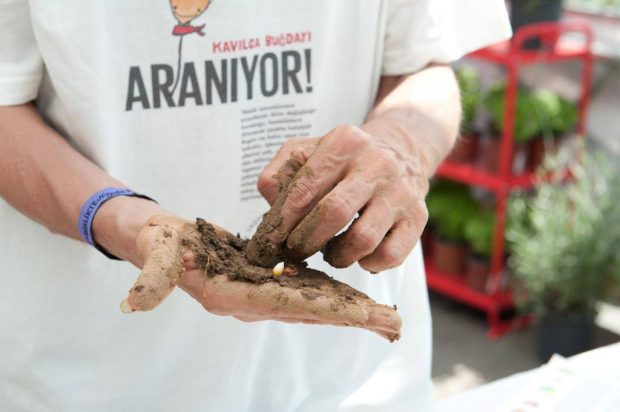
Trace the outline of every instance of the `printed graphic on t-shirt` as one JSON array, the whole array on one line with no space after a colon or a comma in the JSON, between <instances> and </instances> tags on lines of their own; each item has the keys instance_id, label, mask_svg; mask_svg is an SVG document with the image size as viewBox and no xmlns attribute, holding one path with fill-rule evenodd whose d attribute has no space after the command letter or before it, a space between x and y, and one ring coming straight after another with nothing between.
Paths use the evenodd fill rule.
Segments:
<instances>
[{"instance_id":1,"label":"printed graphic on t-shirt","mask_svg":"<svg viewBox=\"0 0 620 412\"><path fill-rule=\"evenodd\" d=\"M173 34L177 36L183 36L189 34L196 33L201 36L205 35L203 31L205 24L195 26L191 25L191 22L202 14L209 6L212 2L209 0L170 0L170 6L173 14L179 24L175 25L173 29Z\"/></svg>"},{"instance_id":2,"label":"printed graphic on t-shirt","mask_svg":"<svg viewBox=\"0 0 620 412\"><path fill-rule=\"evenodd\" d=\"M312 31L302 31L291 33L263 34L241 39L215 40L209 39L207 23L194 23L213 3L209 0L169 0L172 13L178 24L173 27L171 40L178 37L178 51L175 65L165 62L154 63L147 67L134 65L129 68L125 106L127 111L221 104L227 104L252 100L259 96L270 98L293 94L312 93L312 48L306 47L301 50L295 46L309 46L312 40ZM183 56L184 48L192 45L184 44L184 37L195 34L211 45L209 54L204 61L184 61ZM254 54L246 54L254 50Z\"/></svg>"},{"instance_id":3,"label":"printed graphic on t-shirt","mask_svg":"<svg viewBox=\"0 0 620 412\"><path fill-rule=\"evenodd\" d=\"M221 39L221 36L213 36L208 24L209 9L218 6L222 0L216 0L215 5L212 0L170 0L170 8L176 23L172 29L170 41L178 41L177 54L166 61L155 62L149 65L133 65L129 67L125 105L126 112L131 112L148 110L238 104L239 113L239 136L241 140L240 167L241 171L240 200L244 202L261 198L255 184L262 170L285 141L292 138L310 136L316 108L312 107L312 103L303 103L305 99L283 100L285 96L308 94L313 92L312 77L312 30L302 30L295 32L258 33L244 38ZM197 61L184 58L184 52L189 48L195 48L200 43L200 50L206 50L203 60ZM248 225L248 231L252 230L257 221ZM170 30L169 25L161 30ZM259 97L261 102L254 102Z\"/></svg>"},{"instance_id":4,"label":"printed graphic on t-shirt","mask_svg":"<svg viewBox=\"0 0 620 412\"><path fill-rule=\"evenodd\" d=\"M179 81L182 58L183 40L185 36L194 33L200 36L205 36L204 30L205 24L195 26L190 23L204 12L212 2L209 0L170 0L170 5L172 12L178 23L173 29L172 34L179 37L178 54L178 58L176 74L176 78L170 94L174 94Z\"/></svg>"}]
</instances>

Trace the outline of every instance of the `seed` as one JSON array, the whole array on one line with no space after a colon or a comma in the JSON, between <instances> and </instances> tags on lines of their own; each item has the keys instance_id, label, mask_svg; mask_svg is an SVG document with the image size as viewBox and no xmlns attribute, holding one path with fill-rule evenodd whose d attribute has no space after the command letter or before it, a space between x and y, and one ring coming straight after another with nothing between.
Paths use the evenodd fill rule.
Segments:
<instances>
[{"instance_id":1,"label":"seed","mask_svg":"<svg viewBox=\"0 0 620 412\"><path fill-rule=\"evenodd\" d=\"M285 265L284 266L284 262L279 262L281 263L276 264L272 270L272 274L275 276L279 276L283 274Z\"/></svg>"}]
</instances>

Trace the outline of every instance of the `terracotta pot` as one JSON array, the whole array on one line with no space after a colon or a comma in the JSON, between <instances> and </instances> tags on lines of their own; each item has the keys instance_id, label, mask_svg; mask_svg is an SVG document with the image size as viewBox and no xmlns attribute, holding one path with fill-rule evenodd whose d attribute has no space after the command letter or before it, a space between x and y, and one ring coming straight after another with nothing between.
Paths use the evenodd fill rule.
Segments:
<instances>
[{"instance_id":1,"label":"terracotta pot","mask_svg":"<svg viewBox=\"0 0 620 412\"><path fill-rule=\"evenodd\" d=\"M527 171L533 172L537 170L542 164L547 153L555 153L561 143L561 137L555 137L548 139L542 138L536 138L529 142L527 163L526 166Z\"/></svg>"},{"instance_id":2,"label":"terracotta pot","mask_svg":"<svg viewBox=\"0 0 620 412\"><path fill-rule=\"evenodd\" d=\"M492 137L486 139L483 145L483 149L481 155L481 163L483 168L488 171L494 173L498 173L500 168L501 139L499 138ZM515 143L513 149L511 162L512 166L512 173L522 173L525 168L525 161L527 153L527 145L523 143Z\"/></svg>"},{"instance_id":3,"label":"terracotta pot","mask_svg":"<svg viewBox=\"0 0 620 412\"><path fill-rule=\"evenodd\" d=\"M435 268L440 272L447 275L457 276L462 275L465 269L467 251L467 247L464 243L446 240L442 239L438 236L434 236L432 248L432 261Z\"/></svg>"},{"instance_id":4,"label":"terracotta pot","mask_svg":"<svg viewBox=\"0 0 620 412\"><path fill-rule=\"evenodd\" d=\"M545 142L543 138L537 138L529 142L528 155L526 167L527 171L536 171L543 161L545 156L546 152Z\"/></svg>"},{"instance_id":5,"label":"terracotta pot","mask_svg":"<svg viewBox=\"0 0 620 412\"><path fill-rule=\"evenodd\" d=\"M490 262L488 258L474 254L470 254L467 261L467 265L466 280L470 288L479 292L486 293L487 280L490 272Z\"/></svg>"},{"instance_id":6,"label":"terracotta pot","mask_svg":"<svg viewBox=\"0 0 620 412\"><path fill-rule=\"evenodd\" d=\"M501 140L496 137L488 137L483 140L481 154L480 159L480 163L483 168L489 172L496 173L499 169L499 160L500 146Z\"/></svg>"},{"instance_id":7,"label":"terracotta pot","mask_svg":"<svg viewBox=\"0 0 620 412\"><path fill-rule=\"evenodd\" d=\"M479 142L479 135L474 133L464 135L459 138L447 159L448 161L456 163L473 163L476 158L478 152Z\"/></svg>"}]
</instances>

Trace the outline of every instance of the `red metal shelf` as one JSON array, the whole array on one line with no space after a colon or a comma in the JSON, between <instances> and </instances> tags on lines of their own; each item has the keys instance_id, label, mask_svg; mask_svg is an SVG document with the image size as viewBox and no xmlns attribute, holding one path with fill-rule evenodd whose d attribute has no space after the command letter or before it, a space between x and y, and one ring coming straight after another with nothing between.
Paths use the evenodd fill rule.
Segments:
<instances>
[{"instance_id":1,"label":"red metal shelf","mask_svg":"<svg viewBox=\"0 0 620 412\"><path fill-rule=\"evenodd\" d=\"M462 183L468 185L480 187L493 191L498 192L503 190L508 191L515 189L524 189L531 188L535 185L537 181L549 181L553 178L560 181L571 177L571 173L569 169L560 170L560 174L554 176L550 173L540 175L533 172L529 172L516 175L510 175L507 177L503 177L495 173L490 172L474 164L464 163L456 163L445 161L437 168L436 175L440 177Z\"/></svg>"},{"instance_id":2,"label":"red metal shelf","mask_svg":"<svg viewBox=\"0 0 620 412\"><path fill-rule=\"evenodd\" d=\"M488 295L473 290L460 278L439 273L433 266L430 259L426 259L427 282L430 289L462 303L486 312L489 325L489 336L495 338L510 330L514 322L501 320L499 311L513 305L512 294L508 291L502 289L505 264L505 231L507 203L511 189L532 187L537 177L531 173L516 175L511 174L514 144L513 138L519 67L526 64L563 61L571 59L579 59L584 63L581 80L582 91L579 103L579 118L577 126L577 133L583 135L591 85L593 57L591 53L592 35L590 28L582 23L559 24L555 23L540 23L526 26L518 30L510 41L503 42L472 53L469 57L504 65L506 69L507 84L504 108L504 130L502 130L498 173L492 173L470 164L460 164L445 162L436 170L438 176L469 185L482 187L492 191L496 194L495 223L491 261L490 286ZM526 40L533 38L540 38L541 49L534 51L525 49ZM575 43L574 38L583 38L582 43ZM527 323L527 318L522 318L523 324ZM568 34L571 40L566 40Z\"/></svg>"},{"instance_id":3,"label":"red metal shelf","mask_svg":"<svg viewBox=\"0 0 620 412\"><path fill-rule=\"evenodd\" d=\"M473 52L469 56L508 66L514 64L525 64L548 63L576 59L591 59L591 53L592 33L590 27L586 24L581 22L561 23L543 23L533 24L520 28L511 39ZM523 47L528 39L539 39L542 46L539 50L531 50Z\"/></svg>"},{"instance_id":4,"label":"red metal shelf","mask_svg":"<svg viewBox=\"0 0 620 412\"><path fill-rule=\"evenodd\" d=\"M588 56L590 52L584 45L575 41L564 40L555 44L552 50L540 51L521 51L517 54L521 64L525 64L548 63L583 58ZM470 56L480 59L501 64L508 65L511 59L516 57L511 41L505 41L471 53Z\"/></svg>"},{"instance_id":5,"label":"red metal shelf","mask_svg":"<svg viewBox=\"0 0 620 412\"><path fill-rule=\"evenodd\" d=\"M471 289L464 280L464 274L460 275L449 275L439 272L433 265L430 259L425 259L425 264L426 278L428 286L432 291L439 293L456 301L470 306L487 313L490 320L490 327L488 333L489 339L496 339L513 329L526 326L530 322L530 317L519 317L502 320L500 316L502 310L512 308L514 305L511 291L507 291L496 292L492 295L487 294Z\"/></svg>"},{"instance_id":6,"label":"red metal shelf","mask_svg":"<svg viewBox=\"0 0 620 412\"><path fill-rule=\"evenodd\" d=\"M489 172L475 165L462 163L453 163L445 161L441 164L436 172L438 176L462 183L482 187L494 191L499 191L504 189L519 188L528 188L533 186L536 178L535 173L526 173L518 175L512 175L507 179L497 174Z\"/></svg>"},{"instance_id":7,"label":"red metal shelf","mask_svg":"<svg viewBox=\"0 0 620 412\"><path fill-rule=\"evenodd\" d=\"M449 275L441 273L435 268L430 260L426 258L425 265L426 275L428 286L433 290L460 302L484 311L496 310L513 306L512 295L510 291L504 291L491 295L471 289L464 280L464 274L460 275Z\"/></svg>"}]
</instances>

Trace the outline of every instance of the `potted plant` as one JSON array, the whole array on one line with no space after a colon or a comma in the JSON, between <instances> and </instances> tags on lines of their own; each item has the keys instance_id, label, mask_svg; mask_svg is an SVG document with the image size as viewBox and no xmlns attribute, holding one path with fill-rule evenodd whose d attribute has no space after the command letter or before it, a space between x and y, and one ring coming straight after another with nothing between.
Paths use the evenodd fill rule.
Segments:
<instances>
[{"instance_id":1,"label":"potted plant","mask_svg":"<svg viewBox=\"0 0 620 412\"><path fill-rule=\"evenodd\" d=\"M515 295L518 304L527 311L538 316L538 356L545 362L554 352L569 356L587 349L591 339L597 304L614 278L618 276L620 257L620 179L613 174L600 156L580 154L583 166L570 167L574 179L562 185L563 172L552 173L551 181L539 183L532 197L520 197L511 203L511 223L506 234L512 247L509 264L522 287ZM548 172L563 161L555 155L549 162Z\"/></svg>"},{"instance_id":2,"label":"potted plant","mask_svg":"<svg viewBox=\"0 0 620 412\"><path fill-rule=\"evenodd\" d=\"M516 100L513 137L514 141L513 152L511 161L513 174L524 171L528 151L527 147L529 142L541 134L541 124L537 115L537 106L531 93L523 87L519 87ZM482 156L483 167L492 172L498 172L500 161L501 135L504 128L504 107L506 88L505 83L500 83L491 88L485 98L484 105L489 114L491 126L491 133L485 144Z\"/></svg>"},{"instance_id":3,"label":"potted plant","mask_svg":"<svg viewBox=\"0 0 620 412\"><path fill-rule=\"evenodd\" d=\"M468 220L465 224L464 231L464 236L469 246L470 250L467 262L466 280L471 289L481 292L486 292L486 285L490 270L490 261L493 245L493 238L495 222L495 215L491 210L478 209Z\"/></svg>"},{"instance_id":4,"label":"potted plant","mask_svg":"<svg viewBox=\"0 0 620 412\"><path fill-rule=\"evenodd\" d=\"M429 219L433 226L432 262L435 268L442 273L452 275L460 275L464 272L467 253L467 245L464 239L464 224L475 210L476 204L471 195L468 187L453 182L441 181L434 185L427 197L427 205L429 212Z\"/></svg>"},{"instance_id":5,"label":"potted plant","mask_svg":"<svg viewBox=\"0 0 620 412\"><path fill-rule=\"evenodd\" d=\"M478 107L479 107L481 100L480 83L478 74L476 70L470 67L464 67L455 71L461 94L462 117L461 126L461 136L456 143L452 151L448 157L448 161L459 163L466 163L473 162L477 153L479 140L474 124Z\"/></svg>"},{"instance_id":6,"label":"potted plant","mask_svg":"<svg viewBox=\"0 0 620 412\"><path fill-rule=\"evenodd\" d=\"M566 135L573 132L577 122L578 116L578 110L575 104L548 90L541 89L534 92L532 101L535 108L535 114L540 124L541 134L532 140L529 145L526 167L528 171L536 170L541 164L547 152L553 153L559 147L561 139Z\"/></svg>"}]
</instances>

